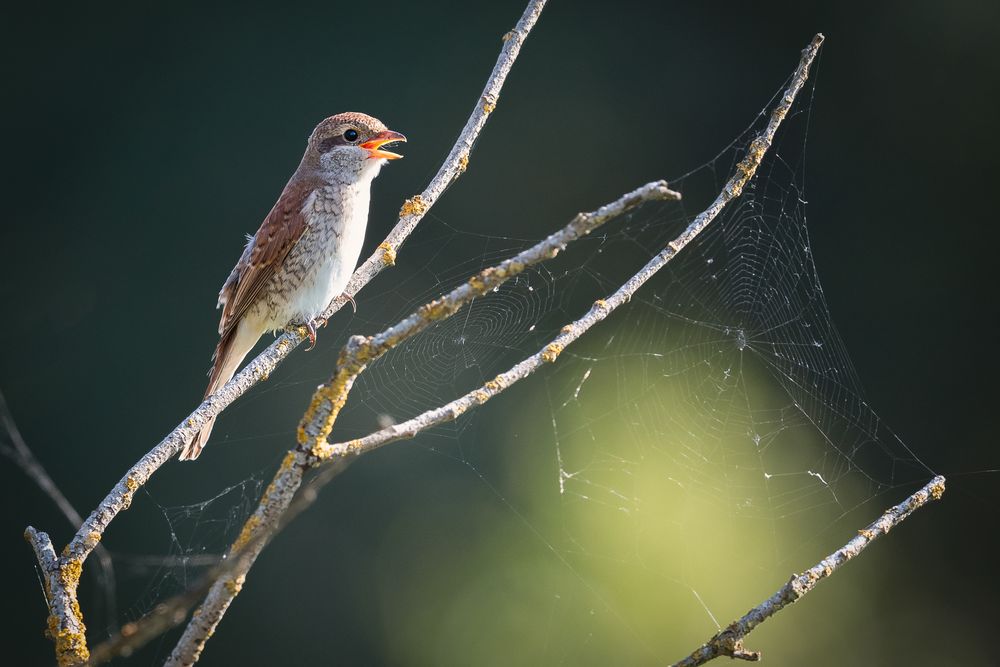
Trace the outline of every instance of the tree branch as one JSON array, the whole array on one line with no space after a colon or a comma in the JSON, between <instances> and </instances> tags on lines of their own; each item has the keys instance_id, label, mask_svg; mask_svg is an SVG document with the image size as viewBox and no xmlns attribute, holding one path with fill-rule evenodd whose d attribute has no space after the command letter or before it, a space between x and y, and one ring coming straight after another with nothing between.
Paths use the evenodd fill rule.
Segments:
<instances>
[{"instance_id":1,"label":"tree branch","mask_svg":"<svg viewBox=\"0 0 1000 667\"><path fill-rule=\"evenodd\" d=\"M10 444L0 445L0 454L6 456L22 470L56 506L74 529L78 529L84 521L72 504L61 491L27 444L19 430L2 392L0 392L0 419ZM95 553L101 568L95 572L99 588L103 591L109 619L111 626L117 628L116 592L116 582L112 557L104 547L98 546Z\"/></svg>"},{"instance_id":2,"label":"tree branch","mask_svg":"<svg viewBox=\"0 0 1000 667\"><path fill-rule=\"evenodd\" d=\"M879 518L846 544L803 573L792 577L786 584L770 597L722 630L699 648L681 661L674 663L673 667L695 667L721 656L750 661L761 660L761 652L744 650L743 641L748 634L767 619L810 592L819 581L831 575L844 564L859 555L870 544L906 519L914 512L930 502L940 500L945 490L945 477L937 476L926 485L901 503L889 509Z\"/></svg>"},{"instance_id":3,"label":"tree branch","mask_svg":"<svg viewBox=\"0 0 1000 667\"><path fill-rule=\"evenodd\" d=\"M83 519L55 483L27 445L15 423L2 392L0 392L0 420L10 442L10 446L4 445L0 446L0 453L6 456L19 466L23 471L39 488L46 495L50 498L74 529L82 525Z\"/></svg>"},{"instance_id":4,"label":"tree branch","mask_svg":"<svg viewBox=\"0 0 1000 667\"><path fill-rule=\"evenodd\" d=\"M316 499L321 485L309 484L302 492L297 494L274 531L268 532L261 531L245 543L238 553L223 558L215 557L211 568L201 576L197 582L186 590L160 603L148 614L137 621L125 624L116 634L92 649L89 665L99 665L119 656L128 656L150 641L183 622L194 607L220 578L229 576L238 569L246 567L245 557L250 551L263 548L281 529L312 504ZM348 462L344 461L342 466L327 466L314 482L333 477L347 467Z\"/></svg>"},{"instance_id":5,"label":"tree branch","mask_svg":"<svg viewBox=\"0 0 1000 667\"><path fill-rule=\"evenodd\" d=\"M395 439L407 437L433 425L454 419L462 412L489 399L544 364L554 362L566 346L624 302L651 277L693 240L740 192L757 171L781 123L808 77L809 68L824 38L817 34L802 55L789 85L761 133L750 143L747 153L715 200L675 239L608 299L597 301L586 315L564 328L559 335L542 350L485 386L447 405L411 420L409 431L388 429L368 439L333 445L326 441L355 381L366 365L437 321L448 318L470 301L485 294L530 266L555 256L566 244L585 235L608 220L650 199L678 198L663 182L650 183L590 214L580 214L560 231L495 267L485 269L464 284L419 309L395 325L372 337L353 336L342 350L333 377L317 389L298 429L298 445L286 456L252 516L247 521L230 551L242 554L241 566L213 585L167 661L167 666L190 665L197 661L205 645L245 581L246 576L267 540L259 536L274 534L308 469L332 462L341 469L357 455ZM259 545L255 549L243 550L250 540Z\"/></svg>"},{"instance_id":6,"label":"tree branch","mask_svg":"<svg viewBox=\"0 0 1000 667\"><path fill-rule=\"evenodd\" d=\"M216 416L258 382L267 378L292 350L306 339L305 328L299 328L282 334L219 391L209 397L158 444L133 465L79 528L59 560L61 571L68 576L64 596L61 592L55 600L66 601L80 615L75 593L83 562L96 547L111 521L123 510L128 508L135 492L167 461L177 454L184 442L196 433L208 418ZM385 268L394 264L397 251L429 209L443 193L467 168L471 151L490 114L495 110L501 89L525 40L539 16L547 0L530 0L515 28L503 36L504 45L489 79L466 124L441 168L422 193L406 201L400 212L399 220L377 251L356 270L345 293L353 296ZM86 661L86 642L81 641L82 650L78 650L67 664L80 664ZM329 305L323 316L328 318L346 303L346 298L339 298ZM73 610L68 608L60 610L64 617ZM29 533L44 535L29 527Z\"/></svg>"},{"instance_id":7,"label":"tree branch","mask_svg":"<svg viewBox=\"0 0 1000 667\"><path fill-rule=\"evenodd\" d=\"M61 559L56 555L52 542L47 534L28 527L23 535L33 549L43 573L44 589L49 612L47 627L47 634L55 643L57 661L60 667L82 664L88 659L89 653L86 642L85 629L76 596L80 575L80 566L72 567L65 567Z\"/></svg>"},{"instance_id":8,"label":"tree branch","mask_svg":"<svg viewBox=\"0 0 1000 667\"><path fill-rule=\"evenodd\" d=\"M171 666L192 664L197 661L204 646L243 585L247 573L267 541L258 536L273 534L300 486L306 471L327 462L336 462L345 468L353 453L344 456L330 447L327 439L357 377L368 364L436 322L446 319L470 302L489 293L495 288L529 268L555 256L568 244L584 236L605 223L648 201L680 199L680 195L668 188L665 182L658 181L643 186L592 212L579 214L566 226L533 246L496 266L485 269L437 300L424 305L396 324L371 337L353 336L341 352L332 378L317 389L298 428L298 446L287 454L254 513L246 522L240 535L231 547L231 553L241 553L244 567L236 568L213 585L198 611L189 624L166 664ZM257 545L251 549L244 548L251 539Z\"/></svg>"}]
</instances>

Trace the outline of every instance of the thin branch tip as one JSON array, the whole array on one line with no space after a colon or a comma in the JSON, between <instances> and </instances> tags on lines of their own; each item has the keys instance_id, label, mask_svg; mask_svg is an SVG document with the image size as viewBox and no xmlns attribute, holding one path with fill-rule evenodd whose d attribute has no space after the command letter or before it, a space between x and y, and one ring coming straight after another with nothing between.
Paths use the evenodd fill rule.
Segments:
<instances>
[{"instance_id":1,"label":"thin branch tip","mask_svg":"<svg viewBox=\"0 0 1000 667\"><path fill-rule=\"evenodd\" d=\"M778 591L712 637L703 645L679 662L674 663L673 667L696 667L719 657L760 660L760 652L746 652L742 645L747 635L762 623L812 591L821 580L833 575L844 564L860 555L865 548L908 518L913 512L930 503L942 498L945 488L945 477L938 475L900 503L888 509L877 519L840 548L803 573L793 575ZM755 654L757 658L744 658L736 652Z\"/></svg>"}]
</instances>

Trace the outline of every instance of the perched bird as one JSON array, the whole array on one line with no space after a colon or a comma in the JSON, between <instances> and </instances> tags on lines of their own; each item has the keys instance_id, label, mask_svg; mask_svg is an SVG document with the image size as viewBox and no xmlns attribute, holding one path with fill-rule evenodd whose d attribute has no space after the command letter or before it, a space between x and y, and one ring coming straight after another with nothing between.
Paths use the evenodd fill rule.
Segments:
<instances>
[{"instance_id":1,"label":"perched bird","mask_svg":"<svg viewBox=\"0 0 1000 667\"><path fill-rule=\"evenodd\" d=\"M387 129L381 121L365 114L350 112L334 115L319 123L309 138L303 158L256 234L249 240L239 260L220 291L218 305L223 310L219 327L220 339L214 354L206 398L229 381L263 333L285 328L290 322L307 326L311 345L315 345L317 327L326 323L318 319L333 299L342 294L358 261L368 220L371 183L387 160L403 157L382 148L388 144L407 141L402 134ZM182 448L180 460L197 459L211 434L214 417Z\"/></svg>"}]
</instances>

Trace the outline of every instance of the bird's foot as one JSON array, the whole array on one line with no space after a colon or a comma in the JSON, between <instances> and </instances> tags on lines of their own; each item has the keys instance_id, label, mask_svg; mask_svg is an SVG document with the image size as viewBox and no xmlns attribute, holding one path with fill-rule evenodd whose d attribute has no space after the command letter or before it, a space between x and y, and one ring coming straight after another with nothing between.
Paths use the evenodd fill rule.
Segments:
<instances>
[{"instance_id":1,"label":"bird's foot","mask_svg":"<svg viewBox=\"0 0 1000 667\"><path fill-rule=\"evenodd\" d=\"M317 330L321 327L326 327L328 320L323 317L316 317L309 321L304 322L300 324L293 322L294 326L299 326L305 329L310 344L306 351L312 350L315 347L317 339Z\"/></svg>"},{"instance_id":2,"label":"bird's foot","mask_svg":"<svg viewBox=\"0 0 1000 667\"><path fill-rule=\"evenodd\" d=\"M345 292L341 296L348 302L349 302L352 307L352 312L355 313L357 312L357 305L354 299L351 295Z\"/></svg>"},{"instance_id":3,"label":"bird's foot","mask_svg":"<svg viewBox=\"0 0 1000 667\"><path fill-rule=\"evenodd\" d=\"M304 324L305 326L310 344L306 351L314 349L317 339L317 328L326 325L327 321L323 318L316 318Z\"/></svg>"}]
</instances>

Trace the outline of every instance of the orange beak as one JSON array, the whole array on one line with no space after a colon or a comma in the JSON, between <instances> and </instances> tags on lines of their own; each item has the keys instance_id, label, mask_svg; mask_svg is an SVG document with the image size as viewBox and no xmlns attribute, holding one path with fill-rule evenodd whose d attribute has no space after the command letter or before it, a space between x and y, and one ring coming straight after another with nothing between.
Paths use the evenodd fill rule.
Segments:
<instances>
[{"instance_id":1,"label":"orange beak","mask_svg":"<svg viewBox=\"0 0 1000 667\"><path fill-rule=\"evenodd\" d=\"M407 142L406 137L401 133L389 130L386 130L379 133L368 140L360 144L360 147L369 151L369 158L376 158L387 159L389 160L402 158L402 155L389 151L380 150L383 145L399 142Z\"/></svg>"}]
</instances>

